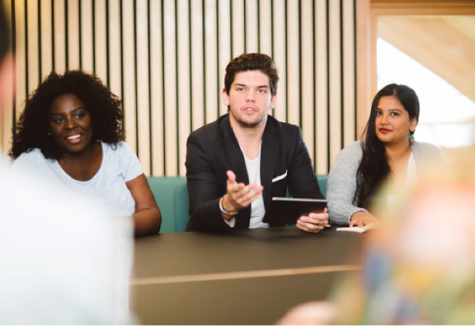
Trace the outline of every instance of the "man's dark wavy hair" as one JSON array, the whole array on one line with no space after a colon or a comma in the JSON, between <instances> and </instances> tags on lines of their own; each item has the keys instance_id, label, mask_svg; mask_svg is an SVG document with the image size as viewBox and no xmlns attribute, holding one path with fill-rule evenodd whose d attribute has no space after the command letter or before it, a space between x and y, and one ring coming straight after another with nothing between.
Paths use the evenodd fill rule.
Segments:
<instances>
[{"instance_id":1,"label":"man's dark wavy hair","mask_svg":"<svg viewBox=\"0 0 475 326\"><path fill-rule=\"evenodd\" d=\"M225 82L225 86L226 92L229 95L230 88L235 78L236 74L240 72L247 71L258 70L269 77L270 88L272 97L277 92L278 80L279 80L278 73L275 62L268 55L259 53L244 53L229 62L226 68Z\"/></svg>"},{"instance_id":2,"label":"man's dark wavy hair","mask_svg":"<svg viewBox=\"0 0 475 326\"><path fill-rule=\"evenodd\" d=\"M62 151L49 134L49 110L53 100L62 95L69 93L76 95L84 104L86 110L90 113L93 132L92 141L101 141L115 146L120 141L125 140L122 125L123 116L120 99L105 86L98 77L78 70L73 70L60 75L53 72L43 81L27 100L25 107L16 125L16 130L13 135L12 146L9 155L15 158L38 147L46 158L57 160L61 157Z\"/></svg>"}]
</instances>

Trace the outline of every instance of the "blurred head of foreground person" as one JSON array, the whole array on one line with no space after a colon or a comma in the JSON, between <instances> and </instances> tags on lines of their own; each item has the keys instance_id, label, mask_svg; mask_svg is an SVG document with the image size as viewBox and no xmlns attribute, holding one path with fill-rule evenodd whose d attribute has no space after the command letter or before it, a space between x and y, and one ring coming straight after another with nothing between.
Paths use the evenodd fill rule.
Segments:
<instances>
[{"instance_id":1,"label":"blurred head of foreground person","mask_svg":"<svg viewBox=\"0 0 475 326\"><path fill-rule=\"evenodd\" d=\"M132 256L132 231L131 224L124 221L118 221L100 206L80 195L64 191L57 191L53 182L47 184L41 183L19 171L5 170L4 156L0 156L0 324L120 324L137 322L131 316L129 305L129 284ZM0 104L5 101L6 96L11 96L13 80L13 62L9 48L9 26L2 2L0 2Z\"/></svg>"},{"instance_id":2,"label":"blurred head of foreground person","mask_svg":"<svg viewBox=\"0 0 475 326\"><path fill-rule=\"evenodd\" d=\"M310 303L293 309L279 322L284 324L309 323L361 324L475 324L475 238L475 174L471 175L433 178L425 181L411 191L394 206L400 208L392 210L381 229L369 235L362 259L362 269L360 273L345 277L337 286L330 303ZM309 316L304 322L301 316ZM322 312L322 306L328 309Z\"/></svg>"},{"instance_id":3,"label":"blurred head of foreground person","mask_svg":"<svg viewBox=\"0 0 475 326\"><path fill-rule=\"evenodd\" d=\"M473 235L475 231L475 179L441 179L427 180L408 194L400 203L394 203L402 209L391 212L384 232L377 233L370 239L363 261L364 270L359 283L362 288L364 306L361 306L360 318L361 323L392 324L468 324L475 324L475 239ZM346 300L341 292L341 300ZM341 322L351 322L350 318Z\"/></svg>"}]
</instances>

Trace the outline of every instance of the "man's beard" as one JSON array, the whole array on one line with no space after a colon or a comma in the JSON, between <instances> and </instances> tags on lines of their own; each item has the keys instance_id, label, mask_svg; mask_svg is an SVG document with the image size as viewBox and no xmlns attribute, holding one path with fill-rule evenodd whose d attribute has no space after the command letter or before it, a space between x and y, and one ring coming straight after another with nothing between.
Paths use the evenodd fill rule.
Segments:
<instances>
[{"instance_id":1,"label":"man's beard","mask_svg":"<svg viewBox=\"0 0 475 326\"><path fill-rule=\"evenodd\" d=\"M265 119L253 122L247 122L241 119L236 119L239 125L244 128L254 129L258 127L262 124L266 122L267 118L266 120L267 116Z\"/></svg>"},{"instance_id":2,"label":"man's beard","mask_svg":"<svg viewBox=\"0 0 475 326\"><path fill-rule=\"evenodd\" d=\"M255 128L259 126L262 122L263 121L255 122L246 122L242 120L238 120L239 125L244 128L254 129Z\"/></svg>"}]
</instances>

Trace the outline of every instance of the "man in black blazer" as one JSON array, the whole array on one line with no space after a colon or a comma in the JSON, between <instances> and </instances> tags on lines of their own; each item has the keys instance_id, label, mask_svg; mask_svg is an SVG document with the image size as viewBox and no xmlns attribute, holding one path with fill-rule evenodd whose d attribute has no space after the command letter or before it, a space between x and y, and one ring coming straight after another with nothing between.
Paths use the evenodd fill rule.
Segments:
<instances>
[{"instance_id":1,"label":"man in black blazer","mask_svg":"<svg viewBox=\"0 0 475 326\"><path fill-rule=\"evenodd\" d=\"M283 225L265 224L262 220L272 197L285 197L288 190L293 197L308 198L323 198L318 185L307 149L298 127L287 123L279 122L267 113L276 106L278 76L274 61L268 55L255 53L242 55L232 60L226 68L225 85L222 94L224 104L228 106L229 113L193 132L187 140L186 173L190 202L190 219L187 230L210 231L225 231L231 228L242 229ZM298 219L296 226L304 231L316 233L323 229L328 222L328 214L326 208L323 213L311 213Z\"/></svg>"}]
</instances>

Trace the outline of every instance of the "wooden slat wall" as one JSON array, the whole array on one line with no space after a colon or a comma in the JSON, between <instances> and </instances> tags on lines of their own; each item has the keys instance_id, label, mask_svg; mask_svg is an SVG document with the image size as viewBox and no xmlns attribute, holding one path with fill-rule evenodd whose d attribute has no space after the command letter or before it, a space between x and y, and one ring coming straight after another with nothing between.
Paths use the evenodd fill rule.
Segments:
<instances>
[{"instance_id":1,"label":"wooden slat wall","mask_svg":"<svg viewBox=\"0 0 475 326\"><path fill-rule=\"evenodd\" d=\"M51 70L61 73L69 69L81 69L98 75L123 101L127 141L137 153L147 174L172 176L185 174L186 139L190 132L215 119L227 111L221 100L225 68L230 59L244 52L262 52L271 55L276 61L281 77L278 90L278 105L272 114L279 119L299 125L314 163L315 173L326 174L340 149L356 139L356 18L356 0L91 0L3 0L12 14L12 30L17 63L16 96L3 116L1 127L2 147L8 148L13 122L20 114L26 97Z\"/></svg>"}]
</instances>

